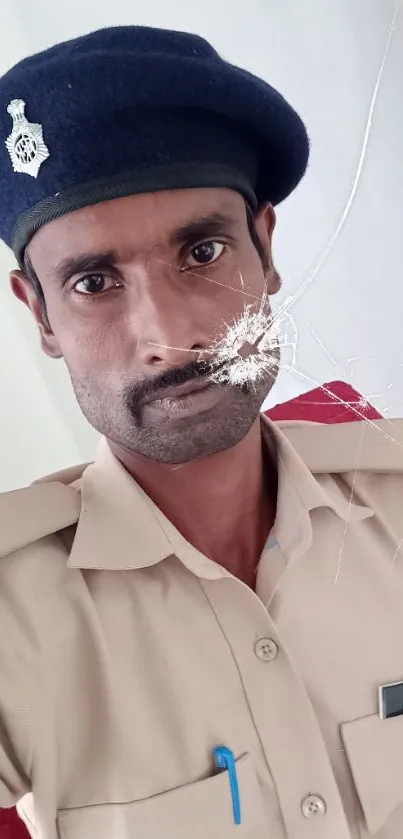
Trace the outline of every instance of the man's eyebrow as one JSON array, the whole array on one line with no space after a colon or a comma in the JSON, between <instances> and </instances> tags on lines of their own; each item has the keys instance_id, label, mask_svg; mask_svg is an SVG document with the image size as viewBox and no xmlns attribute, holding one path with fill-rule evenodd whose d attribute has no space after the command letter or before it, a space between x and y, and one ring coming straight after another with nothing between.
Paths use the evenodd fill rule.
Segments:
<instances>
[{"instance_id":1,"label":"man's eyebrow","mask_svg":"<svg viewBox=\"0 0 403 839\"><path fill-rule=\"evenodd\" d=\"M118 262L118 255L116 251L111 250L97 253L85 253L71 256L64 259L55 266L52 273L62 286L73 276L80 273L109 269Z\"/></svg>"},{"instance_id":2,"label":"man's eyebrow","mask_svg":"<svg viewBox=\"0 0 403 839\"><path fill-rule=\"evenodd\" d=\"M233 217L221 212L214 212L214 213L199 217L192 220L175 230L169 238L170 243L176 245L184 244L188 242L194 242L201 238L228 233L230 229L234 227L236 223Z\"/></svg>"},{"instance_id":3,"label":"man's eyebrow","mask_svg":"<svg viewBox=\"0 0 403 839\"><path fill-rule=\"evenodd\" d=\"M189 221L172 232L169 237L169 244L174 245L182 245L189 242L195 242L199 239L222 234L229 234L230 229L234 227L236 222L232 217L221 212L215 212ZM55 266L52 273L57 281L64 286L73 275L94 271L107 270L120 262L119 255L114 249L97 253L91 252L70 256L64 259Z\"/></svg>"}]
</instances>

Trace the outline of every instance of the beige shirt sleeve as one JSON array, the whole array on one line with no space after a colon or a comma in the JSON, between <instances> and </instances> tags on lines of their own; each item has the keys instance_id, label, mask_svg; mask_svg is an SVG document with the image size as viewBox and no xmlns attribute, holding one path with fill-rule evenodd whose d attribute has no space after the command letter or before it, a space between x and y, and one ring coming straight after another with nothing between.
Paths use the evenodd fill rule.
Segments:
<instances>
[{"instance_id":1,"label":"beige shirt sleeve","mask_svg":"<svg viewBox=\"0 0 403 839\"><path fill-rule=\"evenodd\" d=\"M0 741L0 807L5 808L14 806L30 789L30 784L23 771L19 765L17 757L11 745L9 737L2 719L0 721L1 736Z\"/></svg>"},{"instance_id":2,"label":"beige shirt sleeve","mask_svg":"<svg viewBox=\"0 0 403 839\"><path fill-rule=\"evenodd\" d=\"M32 759L32 709L33 665L35 641L31 634L16 593L16 586L11 587L8 583L13 560L3 556L0 560L0 807L9 807L15 805L18 800L31 789L30 778Z\"/></svg>"}]
</instances>

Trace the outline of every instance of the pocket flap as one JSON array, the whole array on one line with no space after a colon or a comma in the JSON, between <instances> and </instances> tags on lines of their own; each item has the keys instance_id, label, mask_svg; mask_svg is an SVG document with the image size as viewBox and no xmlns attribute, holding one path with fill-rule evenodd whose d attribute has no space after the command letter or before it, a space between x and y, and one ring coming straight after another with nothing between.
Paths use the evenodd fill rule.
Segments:
<instances>
[{"instance_id":1,"label":"pocket flap","mask_svg":"<svg viewBox=\"0 0 403 839\"><path fill-rule=\"evenodd\" d=\"M355 784L369 831L375 833L383 826L389 816L399 805L403 805L403 716L382 720L377 714L341 724L341 732Z\"/></svg>"},{"instance_id":2,"label":"pocket flap","mask_svg":"<svg viewBox=\"0 0 403 839\"><path fill-rule=\"evenodd\" d=\"M241 806L241 824L237 826L234 822L228 772L224 771L212 777L159 794L146 799L126 803L100 804L59 811L58 818L60 839L140 839L226 839L237 837L247 839L266 839L269 827L253 762L247 754L236 760Z\"/></svg>"}]
</instances>

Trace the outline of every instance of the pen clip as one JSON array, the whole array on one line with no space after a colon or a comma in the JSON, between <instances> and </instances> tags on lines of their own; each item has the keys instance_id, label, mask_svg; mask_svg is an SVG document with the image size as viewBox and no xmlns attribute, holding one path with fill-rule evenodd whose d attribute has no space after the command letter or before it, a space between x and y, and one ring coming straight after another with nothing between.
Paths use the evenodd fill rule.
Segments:
<instances>
[{"instance_id":1,"label":"pen clip","mask_svg":"<svg viewBox=\"0 0 403 839\"><path fill-rule=\"evenodd\" d=\"M214 758L216 767L219 769L228 771L231 794L233 807L234 821L237 825L241 824L241 811L239 789L236 767L234 755L230 749L224 746L214 748Z\"/></svg>"}]
</instances>

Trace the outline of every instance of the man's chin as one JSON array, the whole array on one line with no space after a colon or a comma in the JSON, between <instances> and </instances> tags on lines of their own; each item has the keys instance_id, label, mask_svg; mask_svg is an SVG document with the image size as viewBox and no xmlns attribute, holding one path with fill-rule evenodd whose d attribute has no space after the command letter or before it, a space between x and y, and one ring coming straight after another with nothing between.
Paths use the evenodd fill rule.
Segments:
<instances>
[{"instance_id":1,"label":"man's chin","mask_svg":"<svg viewBox=\"0 0 403 839\"><path fill-rule=\"evenodd\" d=\"M239 396L230 393L213 408L195 413L190 416L165 418L152 424L144 425L133 444L133 449L153 461L174 465L188 463L201 458L206 458L235 446L247 435L260 413L260 405L247 397L242 397L240 403Z\"/></svg>"}]
</instances>

